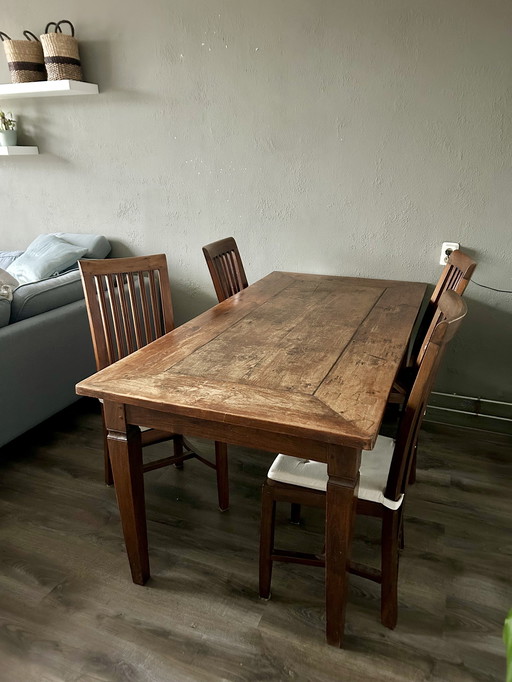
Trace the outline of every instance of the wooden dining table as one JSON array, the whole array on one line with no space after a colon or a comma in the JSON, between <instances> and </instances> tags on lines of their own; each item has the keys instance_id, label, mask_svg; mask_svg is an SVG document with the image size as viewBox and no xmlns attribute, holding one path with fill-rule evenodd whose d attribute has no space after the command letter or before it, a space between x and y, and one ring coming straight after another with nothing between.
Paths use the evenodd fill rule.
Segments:
<instances>
[{"instance_id":1,"label":"wooden dining table","mask_svg":"<svg viewBox=\"0 0 512 682\"><path fill-rule=\"evenodd\" d=\"M121 521L133 582L143 585L150 576L140 433L140 425L327 463L328 474L325 534L326 642L342 647L347 593L347 569L350 553L362 449L372 449L378 435L391 387L405 354L427 288L424 283L280 272L273 272L251 286L134 353L77 384L77 394L103 399L109 450Z\"/></svg>"}]
</instances>

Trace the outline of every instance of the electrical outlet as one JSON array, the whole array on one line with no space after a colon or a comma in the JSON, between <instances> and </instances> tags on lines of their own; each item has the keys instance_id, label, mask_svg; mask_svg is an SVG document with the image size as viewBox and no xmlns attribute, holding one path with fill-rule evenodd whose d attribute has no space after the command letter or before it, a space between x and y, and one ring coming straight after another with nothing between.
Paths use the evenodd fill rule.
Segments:
<instances>
[{"instance_id":1,"label":"electrical outlet","mask_svg":"<svg viewBox=\"0 0 512 682\"><path fill-rule=\"evenodd\" d=\"M448 258L453 251L459 249L460 245L459 243L451 242L444 242L442 245L441 253L440 257L440 261L439 261L441 265L446 265Z\"/></svg>"}]
</instances>

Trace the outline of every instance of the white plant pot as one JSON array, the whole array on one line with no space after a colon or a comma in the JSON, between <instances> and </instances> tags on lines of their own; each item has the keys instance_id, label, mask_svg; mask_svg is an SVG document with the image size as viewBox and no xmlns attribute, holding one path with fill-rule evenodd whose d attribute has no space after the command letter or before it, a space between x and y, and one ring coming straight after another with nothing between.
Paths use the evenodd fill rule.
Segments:
<instances>
[{"instance_id":1,"label":"white plant pot","mask_svg":"<svg viewBox=\"0 0 512 682\"><path fill-rule=\"evenodd\" d=\"M17 146L17 130L0 130L0 146Z\"/></svg>"}]
</instances>

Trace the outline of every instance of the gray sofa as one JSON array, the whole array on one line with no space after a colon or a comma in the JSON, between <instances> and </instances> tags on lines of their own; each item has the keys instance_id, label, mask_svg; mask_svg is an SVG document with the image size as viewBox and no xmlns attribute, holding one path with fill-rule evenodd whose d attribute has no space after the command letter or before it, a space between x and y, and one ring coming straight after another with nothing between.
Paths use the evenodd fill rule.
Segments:
<instances>
[{"instance_id":1,"label":"gray sofa","mask_svg":"<svg viewBox=\"0 0 512 682\"><path fill-rule=\"evenodd\" d=\"M75 268L41 281L23 284L14 290L12 301L0 297L0 447L78 399L75 393L75 383L96 371L82 286L79 271ZM79 235L55 233L65 239L69 237L88 247L84 258L105 258L110 251L110 244L104 237L93 235ZM22 252L0 252L0 268L6 269Z\"/></svg>"}]
</instances>

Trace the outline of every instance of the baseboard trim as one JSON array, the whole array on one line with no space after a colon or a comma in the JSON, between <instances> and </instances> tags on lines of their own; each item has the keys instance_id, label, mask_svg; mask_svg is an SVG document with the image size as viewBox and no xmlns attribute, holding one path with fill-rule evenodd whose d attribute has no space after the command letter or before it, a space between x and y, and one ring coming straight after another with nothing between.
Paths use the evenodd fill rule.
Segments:
<instances>
[{"instance_id":1,"label":"baseboard trim","mask_svg":"<svg viewBox=\"0 0 512 682\"><path fill-rule=\"evenodd\" d=\"M436 392L432 392L424 421L428 421L466 427L492 432L512 435L512 403L490 400L474 397Z\"/></svg>"}]
</instances>

